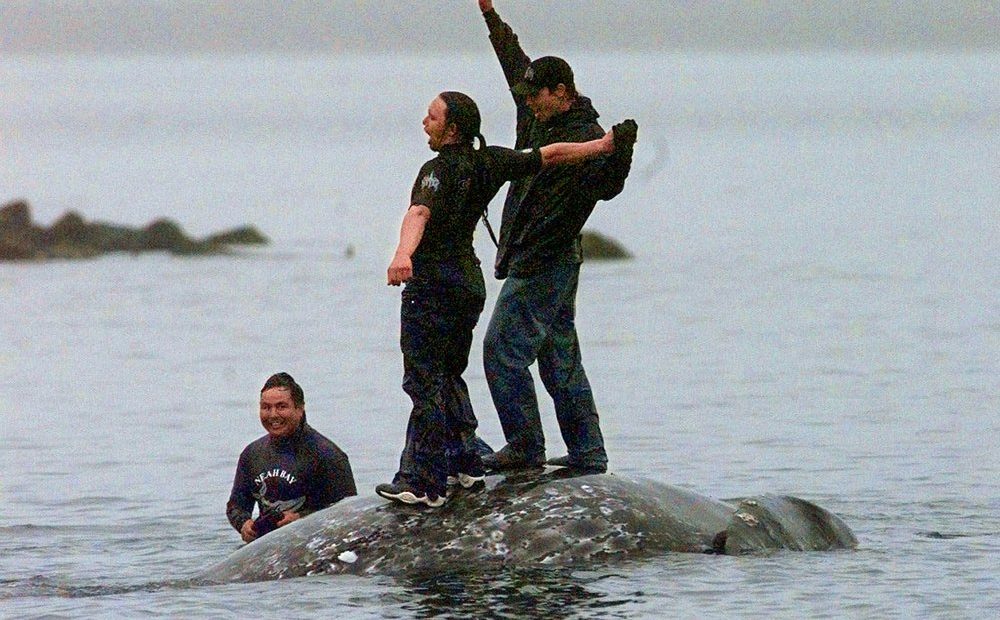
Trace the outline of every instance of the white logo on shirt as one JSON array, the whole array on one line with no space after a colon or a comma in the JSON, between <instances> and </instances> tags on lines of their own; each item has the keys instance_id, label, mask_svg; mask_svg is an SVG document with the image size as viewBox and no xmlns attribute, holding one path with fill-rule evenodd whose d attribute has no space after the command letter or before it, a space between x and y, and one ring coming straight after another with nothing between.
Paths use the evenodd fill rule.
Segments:
<instances>
[{"instance_id":1,"label":"white logo on shirt","mask_svg":"<svg viewBox=\"0 0 1000 620\"><path fill-rule=\"evenodd\" d=\"M296 477L283 469L279 469L275 468L268 471L261 472L256 478L255 481L258 485L264 485L266 490L266 479L271 478L275 478L284 479L289 484L294 484L296 481Z\"/></svg>"},{"instance_id":2,"label":"white logo on shirt","mask_svg":"<svg viewBox=\"0 0 1000 620\"><path fill-rule=\"evenodd\" d=\"M429 189L436 192L440 186L440 181L435 176L433 172L424 177L421 183L421 187L425 189Z\"/></svg>"}]
</instances>

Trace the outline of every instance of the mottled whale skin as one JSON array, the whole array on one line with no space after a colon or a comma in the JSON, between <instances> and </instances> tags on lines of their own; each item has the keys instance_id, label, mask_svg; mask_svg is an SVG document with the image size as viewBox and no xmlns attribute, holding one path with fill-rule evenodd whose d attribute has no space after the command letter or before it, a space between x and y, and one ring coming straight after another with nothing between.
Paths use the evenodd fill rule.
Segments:
<instances>
[{"instance_id":1,"label":"mottled whale skin","mask_svg":"<svg viewBox=\"0 0 1000 620\"><path fill-rule=\"evenodd\" d=\"M374 496L350 498L282 528L243 547L222 562L208 569L198 580L215 583L260 581L320 574L426 574L504 566L566 566L600 564L673 552L744 554L779 550L823 550L853 548L858 544L852 532L835 514L795 497L768 495L739 500L716 500L679 487L641 479L633 480L611 474L570 477L567 470L556 469L488 478L484 490L457 490L444 507L434 510L391 503Z\"/></svg>"}]
</instances>

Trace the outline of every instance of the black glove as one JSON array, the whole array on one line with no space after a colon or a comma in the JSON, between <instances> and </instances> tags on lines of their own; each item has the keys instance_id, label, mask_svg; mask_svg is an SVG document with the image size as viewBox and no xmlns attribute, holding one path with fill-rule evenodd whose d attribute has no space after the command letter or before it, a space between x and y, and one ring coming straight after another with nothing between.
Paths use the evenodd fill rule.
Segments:
<instances>
[{"instance_id":1,"label":"black glove","mask_svg":"<svg viewBox=\"0 0 1000 620\"><path fill-rule=\"evenodd\" d=\"M304 504L306 499L304 496L296 499L271 502L265 502L265 507L261 509L260 514L254 522L254 527L260 537L278 528L277 523L283 519L285 511L298 512Z\"/></svg>"},{"instance_id":2,"label":"black glove","mask_svg":"<svg viewBox=\"0 0 1000 620\"><path fill-rule=\"evenodd\" d=\"M283 512L277 507L271 506L262 511L258 517L254 522L254 528L260 537L276 529L278 521L283 517Z\"/></svg>"},{"instance_id":3,"label":"black glove","mask_svg":"<svg viewBox=\"0 0 1000 620\"><path fill-rule=\"evenodd\" d=\"M612 127L613 135L613 140L616 152L631 152L633 146L637 139L638 124L632 119L628 119Z\"/></svg>"}]
</instances>

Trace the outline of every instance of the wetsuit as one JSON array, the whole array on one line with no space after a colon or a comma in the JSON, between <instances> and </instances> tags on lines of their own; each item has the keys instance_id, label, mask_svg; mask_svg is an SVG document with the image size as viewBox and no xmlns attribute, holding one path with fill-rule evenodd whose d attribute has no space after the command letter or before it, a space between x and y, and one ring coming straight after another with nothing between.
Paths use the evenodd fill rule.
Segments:
<instances>
[{"instance_id":1,"label":"wetsuit","mask_svg":"<svg viewBox=\"0 0 1000 620\"><path fill-rule=\"evenodd\" d=\"M291 505L302 503L295 511L301 516L320 510L348 496L356 495L356 487L347 455L333 442L315 430L304 419L295 433L288 437L276 438L267 435L249 444L240 455L231 493L227 506L227 516L232 526L239 532L245 522L252 517L253 506L256 502L261 512L275 502L287 502ZM255 525L259 536L271 531L263 522Z\"/></svg>"},{"instance_id":2,"label":"wetsuit","mask_svg":"<svg viewBox=\"0 0 1000 620\"><path fill-rule=\"evenodd\" d=\"M541 155L537 150L517 151L495 146L475 151L471 145L452 144L441 147L438 156L423 165L411 192L411 205L424 205L431 212L417 249L412 256L413 274L402 291L401 319L401 347L404 364L403 387L413 404L407 428L406 441L394 483L403 481L421 490L444 496L449 473L471 473L481 467L478 454L466 447L475 434L477 423L462 374L468 363L474 328L483 309L486 295L484 279L473 246L473 232L485 208L506 181L533 174L541 168Z\"/></svg>"},{"instance_id":3,"label":"wetsuit","mask_svg":"<svg viewBox=\"0 0 1000 620\"><path fill-rule=\"evenodd\" d=\"M540 377L553 400L561 432L572 464L602 470L607 462L597 411L582 361L575 326L575 300L582 257L580 233L598 200L609 200L621 192L631 167L632 153L630 146L580 165L546 169L534 177L512 182L504 205L495 270L496 278L505 279L484 340L484 367L494 403L510 450L527 463L537 463L544 459L545 444L530 367L537 359ZM543 122L536 119L523 98L513 95L517 107L516 148L534 148L560 141L583 142L605 135L589 99L578 94L568 110ZM510 27L492 10L485 13L490 39L511 88L523 79L530 62Z\"/></svg>"}]
</instances>

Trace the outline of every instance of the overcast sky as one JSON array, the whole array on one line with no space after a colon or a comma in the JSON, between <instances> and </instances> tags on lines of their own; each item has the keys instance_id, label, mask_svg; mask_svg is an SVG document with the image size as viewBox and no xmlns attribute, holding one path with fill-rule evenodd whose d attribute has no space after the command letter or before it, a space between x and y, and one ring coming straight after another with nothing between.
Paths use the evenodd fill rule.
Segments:
<instances>
[{"instance_id":1,"label":"overcast sky","mask_svg":"<svg viewBox=\"0 0 1000 620\"><path fill-rule=\"evenodd\" d=\"M0 52L94 51L124 53L147 52L222 51L439 50L487 52L483 24L474 0L103 0L0 0ZM495 0L498 11L526 40L559 49L690 49L831 48L895 49L973 48L1000 49L1000 0L718 0L714 1L646 0Z\"/></svg>"}]
</instances>

